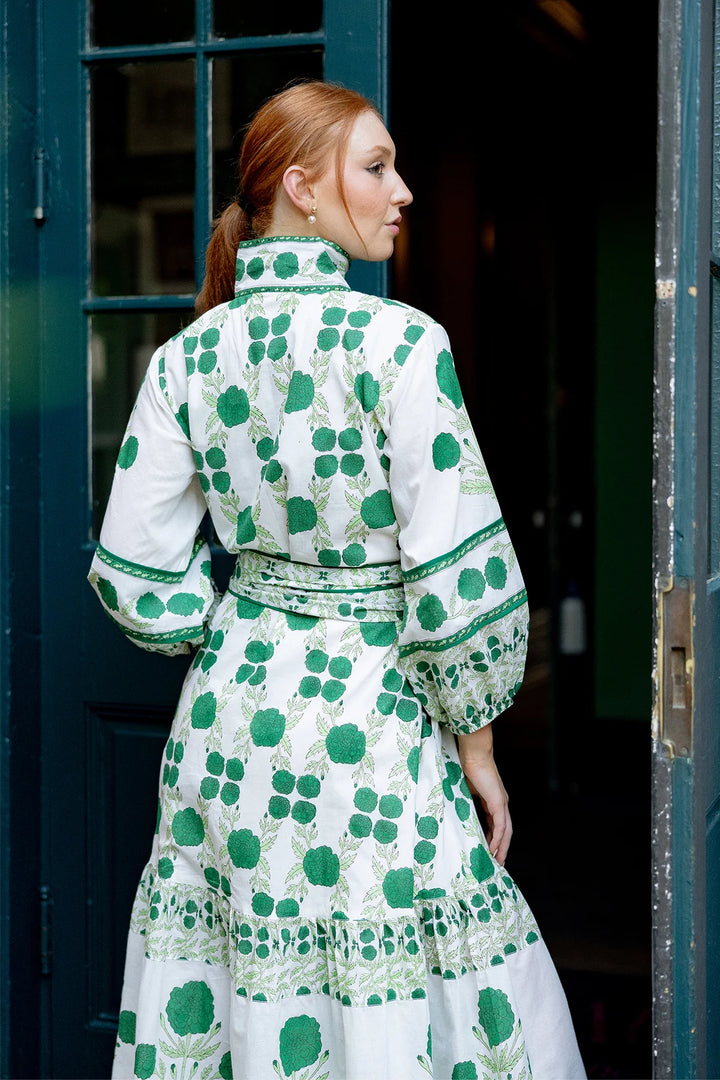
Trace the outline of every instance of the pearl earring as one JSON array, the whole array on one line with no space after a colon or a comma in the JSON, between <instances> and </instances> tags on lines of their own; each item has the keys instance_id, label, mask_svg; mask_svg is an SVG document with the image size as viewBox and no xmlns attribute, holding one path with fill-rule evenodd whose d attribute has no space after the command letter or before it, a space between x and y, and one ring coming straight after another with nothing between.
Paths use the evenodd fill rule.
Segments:
<instances>
[{"instance_id":1,"label":"pearl earring","mask_svg":"<svg viewBox=\"0 0 720 1080\"><path fill-rule=\"evenodd\" d=\"M310 213L307 218L309 224L316 224L316 216L317 206L313 205Z\"/></svg>"}]
</instances>

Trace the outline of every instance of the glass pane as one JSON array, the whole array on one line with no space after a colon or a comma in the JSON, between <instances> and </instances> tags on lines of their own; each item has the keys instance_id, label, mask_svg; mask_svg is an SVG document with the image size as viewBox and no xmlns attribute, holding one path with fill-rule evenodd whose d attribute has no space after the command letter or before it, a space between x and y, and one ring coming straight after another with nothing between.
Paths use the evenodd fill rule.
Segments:
<instances>
[{"instance_id":1,"label":"glass pane","mask_svg":"<svg viewBox=\"0 0 720 1080\"><path fill-rule=\"evenodd\" d=\"M91 73L92 157L92 290L97 295L177 294L194 291L193 203L195 177L194 60L176 60L96 66Z\"/></svg>"},{"instance_id":2,"label":"glass pane","mask_svg":"<svg viewBox=\"0 0 720 1080\"><path fill-rule=\"evenodd\" d=\"M319 47L298 50L273 50L243 53L227 59L215 59L213 66L213 125L214 181L213 204L216 211L221 210L235 198L237 190L237 161L243 127L266 99L296 78L323 78L323 50Z\"/></svg>"},{"instance_id":3,"label":"glass pane","mask_svg":"<svg viewBox=\"0 0 720 1080\"><path fill-rule=\"evenodd\" d=\"M278 35L296 32L310 32L319 30L322 25L322 0L306 0L299 4L294 0L274 0L270 3L260 4L244 4L234 0L214 0L214 31L216 36L221 38L247 36Z\"/></svg>"},{"instance_id":4,"label":"glass pane","mask_svg":"<svg viewBox=\"0 0 720 1080\"><path fill-rule=\"evenodd\" d=\"M91 41L96 46L105 47L140 44L153 44L192 40L194 36L194 24L195 6L194 0L125 0L120 4L107 0L96 0L90 4Z\"/></svg>"},{"instance_id":5,"label":"glass pane","mask_svg":"<svg viewBox=\"0 0 720 1080\"><path fill-rule=\"evenodd\" d=\"M93 536L98 537L108 498L116 461L128 419L140 385L154 350L193 320L193 311L174 310L154 313L103 313L92 316L90 330L91 397L92 497Z\"/></svg>"}]
</instances>

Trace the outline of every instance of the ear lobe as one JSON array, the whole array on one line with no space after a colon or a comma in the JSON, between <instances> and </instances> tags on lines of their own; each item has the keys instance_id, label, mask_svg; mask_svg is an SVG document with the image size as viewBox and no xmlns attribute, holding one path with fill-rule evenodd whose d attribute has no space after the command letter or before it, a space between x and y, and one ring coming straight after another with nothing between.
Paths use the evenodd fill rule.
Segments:
<instances>
[{"instance_id":1,"label":"ear lobe","mask_svg":"<svg viewBox=\"0 0 720 1080\"><path fill-rule=\"evenodd\" d=\"M304 214L308 213L307 206L313 204L313 196L304 167L294 165L289 167L284 173L282 183L287 196L296 208Z\"/></svg>"}]
</instances>

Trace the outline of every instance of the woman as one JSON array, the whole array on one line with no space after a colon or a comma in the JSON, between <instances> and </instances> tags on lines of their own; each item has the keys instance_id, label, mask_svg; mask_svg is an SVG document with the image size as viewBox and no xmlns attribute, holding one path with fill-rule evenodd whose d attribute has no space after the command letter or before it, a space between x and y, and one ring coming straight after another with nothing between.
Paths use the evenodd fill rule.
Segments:
<instances>
[{"instance_id":1,"label":"woman","mask_svg":"<svg viewBox=\"0 0 720 1080\"><path fill-rule=\"evenodd\" d=\"M196 322L155 353L130 420L90 578L109 614L136 644L171 653L198 650L189 670L165 753L156 837L133 910L114 1076L408 1080L413 1077L581 1077L583 1071L562 990L531 913L503 866L511 834L507 797L492 759L491 721L511 703L522 678L528 612L521 575L464 407L445 332L432 319L404 305L351 291L344 278L350 258L388 259L411 195L395 169L393 143L373 105L352 91L313 82L284 91L262 107L246 134L239 164L242 192L213 232ZM228 591L218 602L210 579L210 554L197 529L208 507L219 539L239 557ZM473 788L488 811L487 842L473 808Z\"/></svg>"}]
</instances>

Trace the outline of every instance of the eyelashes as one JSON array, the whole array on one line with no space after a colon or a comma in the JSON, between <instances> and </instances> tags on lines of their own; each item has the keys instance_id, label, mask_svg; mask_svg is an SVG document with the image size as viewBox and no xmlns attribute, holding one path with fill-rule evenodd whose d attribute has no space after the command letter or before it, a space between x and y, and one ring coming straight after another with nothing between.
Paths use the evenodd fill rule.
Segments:
<instances>
[{"instance_id":1,"label":"eyelashes","mask_svg":"<svg viewBox=\"0 0 720 1080\"><path fill-rule=\"evenodd\" d=\"M381 161L378 161L367 168L367 171L376 176L383 176L385 168L385 163Z\"/></svg>"}]
</instances>

